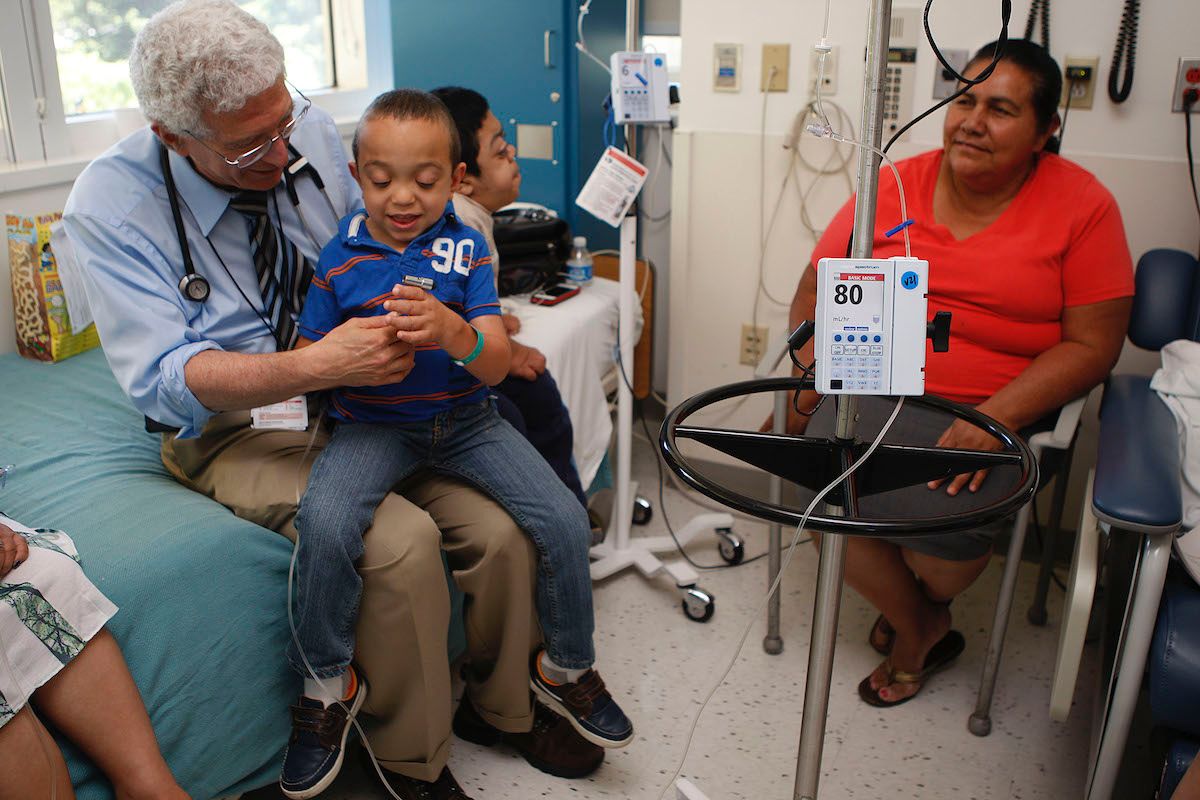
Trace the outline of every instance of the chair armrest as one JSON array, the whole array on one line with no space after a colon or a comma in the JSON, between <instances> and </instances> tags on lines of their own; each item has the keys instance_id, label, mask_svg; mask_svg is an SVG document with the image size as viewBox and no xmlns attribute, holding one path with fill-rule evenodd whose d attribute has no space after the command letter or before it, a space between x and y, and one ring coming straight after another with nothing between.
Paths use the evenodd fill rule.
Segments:
<instances>
[{"instance_id":1,"label":"chair armrest","mask_svg":"<svg viewBox=\"0 0 1200 800\"><path fill-rule=\"evenodd\" d=\"M1097 518L1117 528L1150 534L1173 533L1180 527L1182 515L1180 480L1179 443L1175 420L1170 410L1150 387L1150 377L1119 374L1111 377L1105 389L1101 408L1093 507Z\"/></svg>"},{"instance_id":2,"label":"chair armrest","mask_svg":"<svg viewBox=\"0 0 1200 800\"><path fill-rule=\"evenodd\" d=\"M1066 449L1074 438L1085 406L1089 395L1085 394L1068 403L1061 408L1055 427L1052 432L1053 440L1052 446L1058 449Z\"/></svg>"}]
</instances>

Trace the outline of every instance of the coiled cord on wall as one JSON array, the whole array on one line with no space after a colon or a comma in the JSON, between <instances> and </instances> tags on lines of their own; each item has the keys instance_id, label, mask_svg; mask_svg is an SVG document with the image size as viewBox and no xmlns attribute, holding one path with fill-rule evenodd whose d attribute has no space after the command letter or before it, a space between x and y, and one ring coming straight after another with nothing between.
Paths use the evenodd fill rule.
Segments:
<instances>
[{"instance_id":1,"label":"coiled cord on wall","mask_svg":"<svg viewBox=\"0 0 1200 800\"><path fill-rule=\"evenodd\" d=\"M1034 27L1040 14L1040 22L1041 44L1048 52L1050 48L1050 0L1032 0L1031 6L1024 33L1024 39L1034 42Z\"/></svg>"},{"instance_id":2,"label":"coiled cord on wall","mask_svg":"<svg viewBox=\"0 0 1200 800\"><path fill-rule=\"evenodd\" d=\"M1138 21L1140 9L1140 0L1126 0L1108 79L1108 94L1113 103L1123 103L1130 95L1133 83L1137 38Z\"/></svg>"}]
</instances>

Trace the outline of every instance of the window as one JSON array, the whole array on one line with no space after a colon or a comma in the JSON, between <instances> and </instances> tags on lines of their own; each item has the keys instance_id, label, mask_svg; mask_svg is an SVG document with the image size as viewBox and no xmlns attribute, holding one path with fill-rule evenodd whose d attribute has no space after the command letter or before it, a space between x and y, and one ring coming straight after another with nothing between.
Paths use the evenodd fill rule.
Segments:
<instances>
[{"instance_id":1,"label":"window","mask_svg":"<svg viewBox=\"0 0 1200 800\"><path fill-rule=\"evenodd\" d=\"M136 36L151 17L174 0L49 0L62 103L66 117L136 107L136 98L129 80L127 59ZM336 86L332 45L332 17L329 0L237 0L240 6L268 25L284 47L291 81L305 92Z\"/></svg>"},{"instance_id":2,"label":"window","mask_svg":"<svg viewBox=\"0 0 1200 800\"><path fill-rule=\"evenodd\" d=\"M0 28L0 165L15 163L19 167L47 161L79 162L97 154L143 123L128 76L128 57L133 41L148 20L173 0L4 0L4 21ZM338 119L356 118L373 96L392 84L391 25L388 6L371 0L234 0L267 25L284 47L290 81Z\"/></svg>"}]
</instances>

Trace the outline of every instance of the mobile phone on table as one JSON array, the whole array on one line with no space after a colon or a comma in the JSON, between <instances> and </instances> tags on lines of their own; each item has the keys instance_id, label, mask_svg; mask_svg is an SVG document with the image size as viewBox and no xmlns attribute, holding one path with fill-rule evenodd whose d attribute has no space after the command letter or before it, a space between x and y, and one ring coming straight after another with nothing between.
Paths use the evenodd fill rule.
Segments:
<instances>
[{"instance_id":1,"label":"mobile phone on table","mask_svg":"<svg viewBox=\"0 0 1200 800\"><path fill-rule=\"evenodd\" d=\"M569 283L560 283L536 292L530 298L530 303L549 306L555 305L578 294L580 290L580 285Z\"/></svg>"}]
</instances>

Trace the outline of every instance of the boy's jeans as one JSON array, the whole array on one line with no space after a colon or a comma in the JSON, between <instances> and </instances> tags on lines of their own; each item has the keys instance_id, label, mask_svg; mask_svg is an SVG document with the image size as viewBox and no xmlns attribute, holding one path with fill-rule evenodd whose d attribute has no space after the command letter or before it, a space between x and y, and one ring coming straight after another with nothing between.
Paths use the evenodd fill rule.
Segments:
<instances>
[{"instance_id":1,"label":"boy's jeans","mask_svg":"<svg viewBox=\"0 0 1200 800\"><path fill-rule=\"evenodd\" d=\"M401 481L420 470L431 469L459 477L495 499L531 538L539 553L537 605L548 655L561 668L580 669L592 666L594 622L589 564L590 530L586 512L531 444L497 414L493 400L458 407L421 423L340 423L314 465L295 521L299 534L296 573L296 625L301 648L320 678L339 676L351 661L354 645L354 626L362 585L354 565L363 553L362 538L383 498ZM288 660L301 675L308 675L294 641L288 647Z\"/></svg>"}]
</instances>

